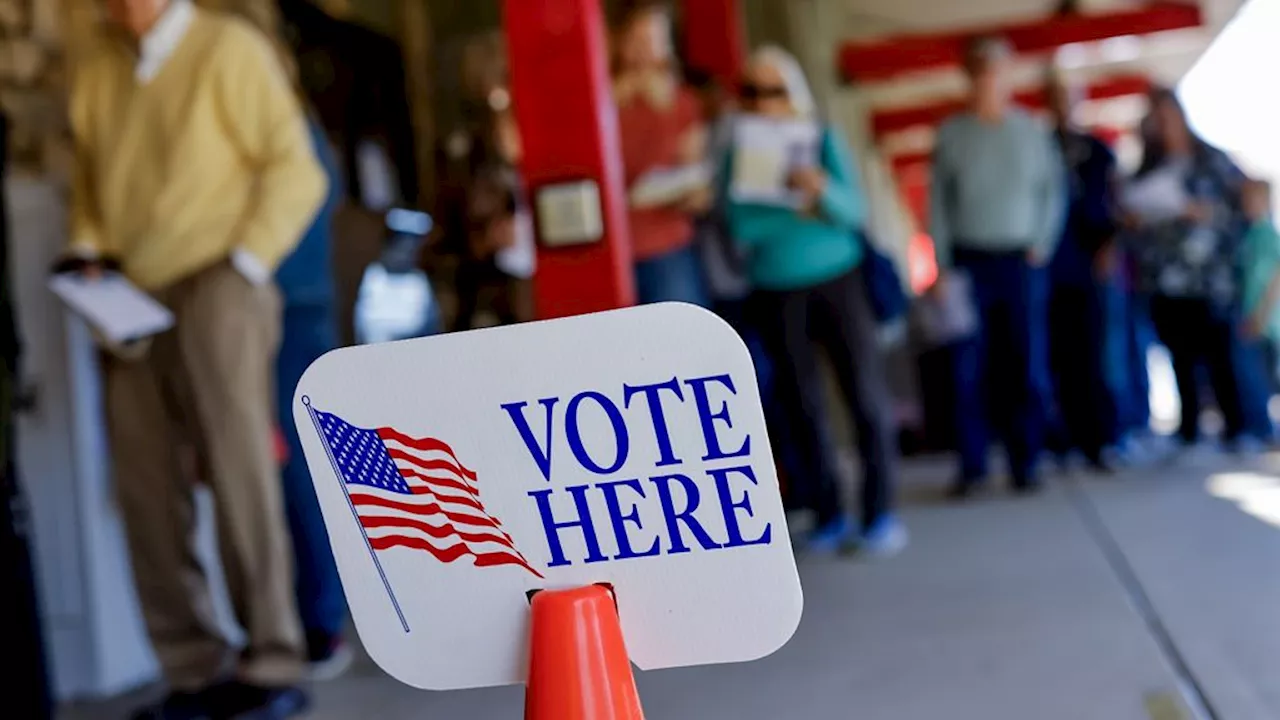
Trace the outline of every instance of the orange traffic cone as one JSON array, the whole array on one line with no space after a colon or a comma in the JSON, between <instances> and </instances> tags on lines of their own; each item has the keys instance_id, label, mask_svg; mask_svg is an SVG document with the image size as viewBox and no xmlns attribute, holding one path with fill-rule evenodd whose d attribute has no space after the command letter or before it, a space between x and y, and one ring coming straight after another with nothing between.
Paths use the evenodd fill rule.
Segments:
<instances>
[{"instance_id":1,"label":"orange traffic cone","mask_svg":"<svg viewBox=\"0 0 1280 720\"><path fill-rule=\"evenodd\" d=\"M607 586L594 585L575 589L538 591L531 598L532 621L531 654L525 714L526 720L643 720L643 715L612 592Z\"/></svg>"}]
</instances>

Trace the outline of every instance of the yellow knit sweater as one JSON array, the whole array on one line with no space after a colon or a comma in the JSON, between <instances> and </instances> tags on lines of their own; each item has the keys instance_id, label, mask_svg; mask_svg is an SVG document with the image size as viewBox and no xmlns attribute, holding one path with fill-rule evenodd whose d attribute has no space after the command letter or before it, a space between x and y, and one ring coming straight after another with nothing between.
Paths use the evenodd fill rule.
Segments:
<instances>
[{"instance_id":1,"label":"yellow knit sweater","mask_svg":"<svg viewBox=\"0 0 1280 720\"><path fill-rule=\"evenodd\" d=\"M266 39L248 25L231 18L198 10L184 38L153 79L143 84L135 78L136 56L122 43L106 42L80 66L74 81L69 112L77 148L77 174L71 212L72 245L77 252L119 258L128 277L146 290L162 289L243 249L271 271L293 250L323 200L327 180L315 157L303 113Z\"/></svg>"}]
</instances>

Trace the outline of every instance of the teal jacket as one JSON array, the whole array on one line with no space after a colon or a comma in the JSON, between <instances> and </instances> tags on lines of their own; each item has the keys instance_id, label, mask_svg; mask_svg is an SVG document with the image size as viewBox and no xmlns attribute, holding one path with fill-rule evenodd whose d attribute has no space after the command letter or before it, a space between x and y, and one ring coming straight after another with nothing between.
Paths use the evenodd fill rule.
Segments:
<instances>
[{"instance_id":1,"label":"teal jacket","mask_svg":"<svg viewBox=\"0 0 1280 720\"><path fill-rule=\"evenodd\" d=\"M808 288L836 278L856 268L862 260L864 254L859 231L866 216L866 204L860 188L859 172L846 143L838 134L828 129L823 134L821 164L830 179L815 214L808 215L783 207L728 201L726 210L732 237L746 252L749 276L756 287L768 290L794 290ZM733 153L729 153L723 178L732 178Z\"/></svg>"},{"instance_id":2,"label":"teal jacket","mask_svg":"<svg viewBox=\"0 0 1280 720\"><path fill-rule=\"evenodd\" d=\"M1243 290L1243 305L1247 316L1251 316L1264 299L1269 284L1276 273L1280 271L1280 236L1271 220L1263 220L1253 224L1245 237L1242 248ZM1266 335L1274 340L1280 340L1280 307L1271 309Z\"/></svg>"}]
</instances>

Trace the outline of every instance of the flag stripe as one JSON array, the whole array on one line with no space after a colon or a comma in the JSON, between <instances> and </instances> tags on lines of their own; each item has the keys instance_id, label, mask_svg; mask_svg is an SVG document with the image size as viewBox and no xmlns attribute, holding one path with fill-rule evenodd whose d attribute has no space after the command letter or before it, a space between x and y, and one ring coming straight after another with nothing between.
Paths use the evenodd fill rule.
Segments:
<instances>
[{"instance_id":1,"label":"flag stripe","mask_svg":"<svg viewBox=\"0 0 1280 720\"><path fill-rule=\"evenodd\" d=\"M381 428L377 432L384 441L393 441L412 449L427 452L438 452L443 453L451 459L459 474L473 481L477 479L476 473L465 467L458 458L456 454L448 444L434 438L424 438L418 439L409 437L392 428Z\"/></svg>"},{"instance_id":2,"label":"flag stripe","mask_svg":"<svg viewBox=\"0 0 1280 720\"><path fill-rule=\"evenodd\" d=\"M406 547L426 551L444 563L451 563L462 557L469 555L475 558L475 566L480 567L507 565L518 565L540 578L544 576L521 558L505 553L474 553L463 543L441 550L422 539L400 536L390 536L382 538L371 538L370 543L375 550L383 550L395 547Z\"/></svg>"},{"instance_id":3,"label":"flag stripe","mask_svg":"<svg viewBox=\"0 0 1280 720\"><path fill-rule=\"evenodd\" d=\"M351 498L356 507L377 507L398 510L420 516L436 514L442 515L453 522L462 524L500 529L498 523L489 518L447 511L437 503L418 504L396 501L372 495L357 492L351 492Z\"/></svg>"},{"instance_id":4,"label":"flag stripe","mask_svg":"<svg viewBox=\"0 0 1280 720\"><path fill-rule=\"evenodd\" d=\"M420 531L429 536L438 539L444 539L450 537L457 537L468 542L492 542L509 548L514 552L518 552L509 540L497 534L469 532L461 530L449 523L437 526L421 520L396 516L379 517L370 516L360 518L365 529L404 528L409 528Z\"/></svg>"},{"instance_id":5,"label":"flag stripe","mask_svg":"<svg viewBox=\"0 0 1280 720\"><path fill-rule=\"evenodd\" d=\"M422 470L431 471L445 471L450 472L461 477L459 468L452 462L445 460L431 460L420 458L402 450L388 447L387 452L393 460L409 463ZM474 485L467 484L474 489Z\"/></svg>"},{"instance_id":6,"label":"flag stripe","mask_svg":"<svg viewBox=\"0 0 1280 720\"><path fill-rule=\"evenodd\" d=\"M400 474L407 479L414 479L442 487L463 492L474 497L476 492L469 486L459 481L452 478L429 475L424 474L410 468L398 467Z\"/></svg>"},{"instance_id":7,"label":"flag stripe","mask_svg":"<svg viewBox=\"0 0 1280 720\"><path fill-rule=\"evenodd\" d=\"M413 494L420 496L430 496L435 498L440 501L463 505L470 508L484 513L485 511L481 503L473 498L444 494L435 489L428 486L412 486Z\"/></svg>"}]
</instances>

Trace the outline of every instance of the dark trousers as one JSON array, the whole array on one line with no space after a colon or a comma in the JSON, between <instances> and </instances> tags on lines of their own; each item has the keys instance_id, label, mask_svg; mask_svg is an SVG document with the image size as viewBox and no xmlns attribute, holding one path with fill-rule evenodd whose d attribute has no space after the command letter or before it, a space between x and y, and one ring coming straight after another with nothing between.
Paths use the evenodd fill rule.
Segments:
<instances>
[{"instance_id":1,"label":"dark trousers","mask_svg":"<svg viewBox=\"0 0 1280 720\"><path fill-rule=\"evenodd\" d=\"M300 618L310 643L339 634L343 629L346 617L346 602L311 476L308 470L298 431L293 419L295 389L303 374L312 362L338 345L333 308L320 306L286 306L283 316L282 340L277 362L278 422L288 448L288 457L282 472L286 511L295 557L295 590Z\"/></svg>"},{"instance_id":2,"label":"dark trousers","mask_svg":"<svg viewBox=\"0 0 1280 720\"><path fill-rule=\"evenodd\" d=\"M773 364L776 393L787 425L798 468L791 490L818 514L819 524L829 522L842 514L836 459L824 402L822 376L816 346L821 345L829 355L845 402L852 413L852 424L863 465L861 520L865 529L891 510L897 463L891 416L890 397L880 350L876 343L876 323L867 298L864 277L858 269L826 283L796 291L762 291L755 297L762 335Z\"/></svg>"},{"instance_id":3,"label":"dark trousers","mask_svg":"<svg viewBox=\"0 0 1280 720\"><path fill-rule=\"evenodd\" d=\"M0 467L0 480L0 582L5 589L6 611L0 621L3 632L5 652L13 663L0 681L0 688L9 717L42 720L55 717L47 675L46 654L42 632L43 625L36 591L29 534L31 530L29 511L18 484L14 464ZM13 449L13 436L5 437L10 453ZM4 418L5 423L13 422L11 418Z\"/></svg>"},{"instance_id":4,"label":"dark trousers","mask_svg":"<svg viewBox=\"0 0 1280 720\"><path fill-rule=\"evenodd\" d=\"M1181 404L1180 439L1189 444L1199 439L1199 420L1202 408L1199 369L1202 364L1208 372L1209 381L1224 420L1224 440L1235 440L1246 428L1235 364L1236 331L1231 314L1213 308L1207 299L1154 296L1150 304L1151 316L1158 338L1170 353Z\"/></svg>"},{"instance_id":5,"label":"dark trousers","mask_svg":"<svg viewBox=\"0 0 1280 720\"><path fill-rule=\"evenodd\" d=\"M1056 408L1055 438L1058 451L1079 450L1092 461L1100 461L1103 448L1116 442L1118 433L1117 404L1108 381L1105 363L1108 349L1107 288L1101 283L1058 284L1051 289L1048 314L1050 363Z\"/></svg>"},{"instance_id":6,"label":"dark trousers","mask_svg":"<svg viewBox=\"0 0 1280 720\"><path fill-rule=\"evenodd\" d=\"M1238 339L1235 348L1237 382L1239 386L1241 406L1246 433L1259 439L1270 440L1276 434L1269 412L1269 401L1272 396L1274 383L1271 370L1269 340L1263 339Z\"/></svg>"},{"instance_id":7,"label":"dark trousers","mask_svg":"<svg viewBox=\"0 0 1280 720\"><path fill-rule=\"evenodd\" d=\"M1023 251L994 253L957 248L954 254L955 266L971 275L972 300L979 316L979 327L974 336L958 344L955 351L957 435L961 464L961 483L979 483L988 475L987 460L990 438L989 426L993 420L1004 440L1015 485L1023 486L1034 483L1035 466L1044 444L1046 403L1048 393L1046 332L1047 274L1044 269L1030 266Z\"/></svg>"}]
</instances>

